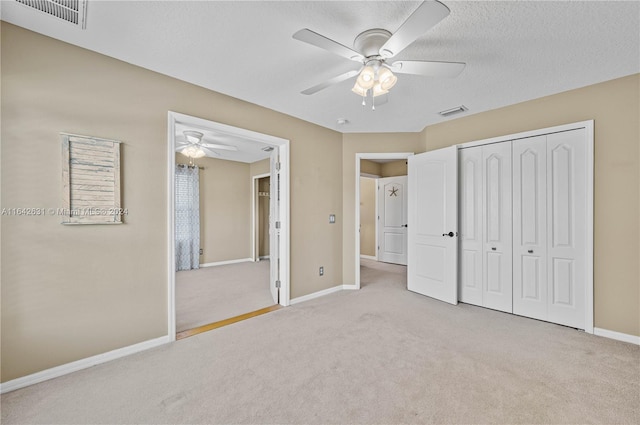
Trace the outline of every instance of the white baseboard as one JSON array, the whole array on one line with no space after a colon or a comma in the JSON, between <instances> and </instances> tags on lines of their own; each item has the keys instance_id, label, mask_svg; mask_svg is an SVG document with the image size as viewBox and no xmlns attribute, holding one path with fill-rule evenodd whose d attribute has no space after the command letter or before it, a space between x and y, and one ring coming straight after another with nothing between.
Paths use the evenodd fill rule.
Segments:
<instances>
[{"instance_id":1,"label":"white baseboard","mask_svg":"<svg viewBox=\"0 0 640 425\"><path fill-rule=\"evenodd\" d=\"M265 255L267 256L261 256L260 255L259 260L266 260L270 259L270 255Z\"/></svg>"},{"instance_id":2,"label":"white baseboard","mask_svg":"<svg viewBox=\"0 0 640 425\"><path fill-rule=\"evenodd\" d=\"M334 287L303 296L295 298L290 300L290 305L292 305L307 301L327 295L336 292L343 290L343 285L339 285Z\"/></svg>"},{"instance_id":3,"label":"white baseboard","mask_svg":"<svg viewBox=\"0 0 640 425\"><path fill-rule=\"evenodd\" d=\"M343 290L355 290L360 289L354 284L352 285L340 285L320 291L310 294L292 299L290 301L290 305L291 305L307 301L337 292Z\"/></svg>"},{"instance_id":4,"label":"white baseboard","mask_svg":"<svg viewBox=\"0 0 640 425\"><path fill-rule=\"evenodd\" d=\"M0 394L12 391L58 377L126 356L162 345L171 341L168 335L161 337L146 341L79 360L48 369L0 384Z\"/></svg>"},{"instance_id":5,"label":"white baseboard","mask_svg":"<svg viewBox=\"0 0 640 425\"><path fill-rule=\"evenodd\" d=\"M362 259L366 259L370 260L377 261L377 260L376 256L365 255L361 254L360 257Z\"/></svg>"},{"instance_id":6,"label":"white baseboard","mask_svg":"<svg viewBox=\"0 0 640 425\"><path fill-rule=\"evenodd\" d=\"M594 335L600 336L633 344L640 345L640 336L636 336L609 330L594 327Z\"/></svg>"},{"instance_id":7,"label":"white baseboard","mask_svg":"<svg viewBox=\"0 0 640 425\"><path fill-rule=\"evenodd\" d=\"M208 267L218 266L232 264L247 262L253 262L253 258L245 258L241 259L231 260L216 262L199 264L201 268Z\"/></svg>"}]
</instances>

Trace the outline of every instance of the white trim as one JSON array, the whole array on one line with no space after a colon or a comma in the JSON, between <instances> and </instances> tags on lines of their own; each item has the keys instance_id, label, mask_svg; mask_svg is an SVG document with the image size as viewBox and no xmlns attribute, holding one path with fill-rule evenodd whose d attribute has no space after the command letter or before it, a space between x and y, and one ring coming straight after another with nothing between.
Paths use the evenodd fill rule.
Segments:
<instances>
[{"instance_id":1,"label":"white trim","mask_svg":"<svg viewBox=\"0 0 640 425\"><path fill-rule=\"evenodd\" d=\"M281 167L280 174L281 178L280 195L280 219L281 223L280 236L280 305L288 307L290 300L290 231L290 159L289 140L196 117L175 112L168 111L167 166L168 173L167 180L167 233L168 237L167 264L168 275L167 284L168 335L171 341L175 340L176 330L175 289L175 257L174 216L175 212L174 197L175 157L175 123L178 122L198 127L206 128L231 135L278 147Z\"/></svg>"},{"instance_id":2,"label":"white trim","mask_svg":"<svg viewBox=\"0 0 640 425\"><path fill-rule=\"evenodd\" d=\"M267 256L260 256L258 260L260 261L263 260L268 260L270 259L270 255L265 255Z\"/></svg>"},{"instance_id":3,"label":"white trim","mask_svg":"<svg viewBox=\"0 0 640 425\"><path fill-rule=\"evenodd\" d=\"M365 173L361 172L360 175L360 177L371 178L376 179L381 177L381 176L374 174L369 173Z\"/></svg>"},{"instance_id":4,"label":"white trim","mask_svg":"<svg viewBox=\"0 0 640 425\"><path fill-rule=\"evenodd\" d=\"M365 259L377 261L377 257L375 256L373 256L361 254L360 257L361 259Z\"/></svg>"},{"instance_id":5,"label":"white trim","mask_svg":"<svg viewBox=\"0 0 640 425\"><path fill-rule=\"evenodd\" d=\"M290 304L292 305L307 301L337 292L343 290L345 285L339 285L334 287L323 290L303 296L291 299Z\"/></svg>"},{"instance_id":6,"label":"white trim","mask_svg":"<svg viewBox=\"0 0 640 425\"><path fill-rule=\"evenodd\" d=\"M637 336L618 332L600 328L594 327L593 330L593 334L597 336L604 337L633 344L640 345L640 336Z\"/></svg>"},{"instance_id":7,"label":"white trim","mask_svg":"<svg viewBox=\"0 0 640 425\"><path fill-rule=\"evenodd\" d=\"M221 261L217 262L205 263L198 265L202 268L208 267L212 267L224 265L241 263L246 262L253 262L255 261L251 258L242 258L244 259L240 259Z\"/></svg>"},{"instance_id":8,"label":"white trim","mask_svg":"<svg viewBox=\"0 0 640 425\"><path fill-rule=\"evenodd\" d=\"M413 152L395 152L393 153L355 153L355 201L354 199L355 206L355 285L356 289L360 289L360 176L360 159L406 159L413 155ZM376 237L376 253L377 251L377 235Z\"/></svg>"},{"instance_id":9,"label":"white trim","mask_svg":"<svg viewBox=\"0 0 640 425\"><path fill-rule=\"evenodd\" d=\"M529 131L470 142L457 145L458 149L461 149L478 146L509 141L516 141L522 139L585 128L585 139L587 155L586 164L586 214L587 228L585 254L587 261L585 273L585 333L594 334L594 283L593 279L594 273L594 120L588 120L579 122Z\"/></svg>"},{"instance_id":10,"label":"white trim","mask_svg":"<svg viewBox=\"0 0 640 425\"><path fill-rule=\"evenodd\" d=\"M343 290L358 290L361 289L356 286L358 285L342 285Z\"/></svg>"},{"instance_id":11,"label":"white trim","mask_svg":"<svg viewBox=\"0 0 640 425\"><path fill-rule=\"evenodd\" d=\"M157 338L153 339L86 358L58 366L38 372L0 384L0 393L4 393L12 391L65 375L97 365L143 351L171 342L169 335Z\"/></svg>"},{"instance_id":12,"label":"white trim","mask_svg":"<svg viewBox=\"0 0 640 425\"><path fill-rule=\"evenodd\" d=\"M270 177L270 173L266 173L252 176L252 230L251 234L252 240L252 261L258 261L262 258L257 251L256 241L257 237L256 232L257 232L256 225L256 216L258 205L256 201L257 197L257 193L256 189L257 185L257 181L261 178Z\"/></svg>"},{"instance_id":13,"label":"white trim","mask_svg":"<svg viewBox=\"0 0 640 425\"><path fill-rule=\"evenodd\" d=\"M167 334L171 342L175 341L176 333L175 289L175 204L175 151L175 124L179 115L169 111L168 116L167 171L167 242L167 271L168 275L167 286L167 307L168 311L167 320Z\"/></svg>"}]
</instances>

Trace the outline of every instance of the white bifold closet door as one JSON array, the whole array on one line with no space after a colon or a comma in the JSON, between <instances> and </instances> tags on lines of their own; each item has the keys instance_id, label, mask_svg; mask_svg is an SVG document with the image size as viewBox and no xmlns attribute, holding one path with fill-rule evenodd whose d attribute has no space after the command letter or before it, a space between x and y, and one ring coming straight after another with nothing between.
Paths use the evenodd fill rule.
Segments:
<instances>
[{"instance_id":1,"label":"white bifold closet door","mask_svg":"<svg viewBox=\"0 0 640 425\"><path fill-rule=\"evenodd\" d=\"M585 327L586 258L587 210L586 152L584 128L519 141L513 145L514 177L514 313L582 329Z\"/></svg>"},{"instance_id":2,"label":"white bifold closet door","mask_svg":"<svg viewBox=\"0 0 640 425\"><path fill-rule=\"evenodd\" d=\"M512 261L511 142L502 142L488 145L462 149L459 156L460 179L460 259L460 278L459 283L460 301L512 313Z\"/></svg>"}]
</instances>

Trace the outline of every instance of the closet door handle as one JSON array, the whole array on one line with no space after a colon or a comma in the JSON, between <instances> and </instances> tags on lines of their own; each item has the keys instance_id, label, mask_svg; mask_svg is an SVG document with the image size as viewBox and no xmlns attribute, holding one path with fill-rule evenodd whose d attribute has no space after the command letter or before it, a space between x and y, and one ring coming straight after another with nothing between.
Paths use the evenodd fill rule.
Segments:
<instances>
[{"instance_id":1,"label":"closet door handle","mask_svg":"<svg viewBox=\"0 0 640 425\"><path fill-rule=\"evenodd\" d=\"M450 233L445 233L441 236L445 236L454 237L455 233L454 235L454 232L448 232Z\"/></svg>"},{"instance_id":2,"label":"closet door handle","mask_svg":"<svg viewBox=\"0 0 640 425\"><path fill-rule=\"evenodd\" d=\"M534 251L530 249L529 251L528 249L528 253L532 254Z\"/></svg>"},{"instance_id":3,"label":"closet door handle","mask_svg":"<svg viewBox=\"0 0 640 425\"><path fill-rule=\"evenodd\" d=\"M494 251L495 251L498 249L495 247L490 248Z\"/></svg>"}]
</instances>

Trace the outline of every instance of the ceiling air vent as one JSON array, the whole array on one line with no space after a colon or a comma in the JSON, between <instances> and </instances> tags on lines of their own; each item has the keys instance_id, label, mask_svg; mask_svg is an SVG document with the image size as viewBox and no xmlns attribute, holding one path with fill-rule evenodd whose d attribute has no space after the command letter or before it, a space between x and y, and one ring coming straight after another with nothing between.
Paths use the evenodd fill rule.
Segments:
<instances>
[{"instance_id":1,"label":"ceiling air vent","mask_svg":"<svg viewBox=\"0 0 640 425\"><path fill-rule=\"evenodd\" d=\"M86 6L87 0L15 0L16 2L35 9L47 14L75 25L85 30L86 18Z\"/></svg>"},{"instance_id":2,"label":"ceiling air vent","mask_svg":"<svg viewBox=\"0 0 640 425\"><path fill-rule=\"evenodd\" d=\"M460 106L439 112L440 115L445 117L459 113L464 112L468 110L468 108L463 105L460 105Z\"/></svg>"}]
</instances>

